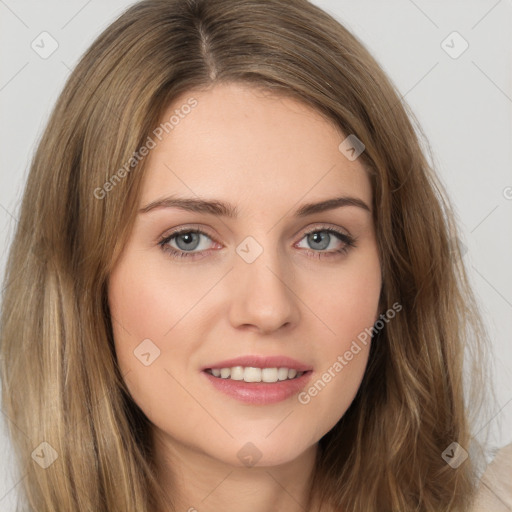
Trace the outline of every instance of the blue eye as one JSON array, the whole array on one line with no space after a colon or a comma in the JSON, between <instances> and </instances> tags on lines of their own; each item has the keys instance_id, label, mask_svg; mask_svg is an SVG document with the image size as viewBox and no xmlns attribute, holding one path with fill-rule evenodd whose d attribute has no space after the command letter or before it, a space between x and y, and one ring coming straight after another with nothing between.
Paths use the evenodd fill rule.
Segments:
<instances>
[{"instance_id":1,"label":"blue eye","mask_svg":"<svg viewBox=\"0 0 512 512\"><path fill-rule=\"evenodd\" d=\"M330 227L318 227L313 230L304 233L301 240L306 239L310 247L306 252L316 258L334 257L342 255L348 252L350 248L355 247L355 239L349 235ZM173 258L202 258L210 250L204 247L201 249L202 238L212 240L208 234L198 229L185 228L174 232L162 239L159 243L162 250ZM336 248L326 251L326 250L333 242L335 246L341 243L341 247Z\"/></svg>"},{"instance_id":2,"label":"blue eye","mask_svg":"<svg viewBox=\"0 0 512 512\"><path fill-rule=\"evenodd\" d=\"M201 238L204 237L211 239L207 234L200 230L194 230L187 229L175 232L163 239L159 243L163 251L168 253L173 257L177 258L188 257L197 257L198 252L191 252L196 250L201 244ZM171 246L172 241L177 247ZM204 249L199 253L204 252Z\"/></svg>"},{"instance_id":3,"label":"blue eye","mask_svg":"<svg viewBox=\"0 0 512 512\"><path fill-rule=\"evenodd\" d=\"M330 251L324 252L316 252L315 256L322 257L327 257L338 254L347 252L350 248L355 246L353 238L332 228L318 229L318 228L305 234L303 239L306 239L310 247L316 251L324 251L333 243L342 243L342 247L335 248Z\"/></svg>"}]
</instances>

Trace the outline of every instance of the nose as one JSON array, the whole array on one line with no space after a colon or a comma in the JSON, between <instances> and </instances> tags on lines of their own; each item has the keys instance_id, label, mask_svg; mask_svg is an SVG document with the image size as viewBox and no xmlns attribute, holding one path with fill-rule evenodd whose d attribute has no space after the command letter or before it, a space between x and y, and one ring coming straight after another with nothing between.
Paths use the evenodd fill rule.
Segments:
<instances>
[{"instance_id":1,"label":"nose","mask_svg":"<svg viewBox=\"0 0 512 512\"><path fill-rule=\"evenodd\" d=\"M237 256L235 267L231 273L233 291L230 308L230 323L236 328L251 329L265 335L286 327L290 328L298 323L300 316L299 299L294 289L293 274L292 269L274 249L266 249L256 260L250 263Z\"/></svg>"}]
</instances>

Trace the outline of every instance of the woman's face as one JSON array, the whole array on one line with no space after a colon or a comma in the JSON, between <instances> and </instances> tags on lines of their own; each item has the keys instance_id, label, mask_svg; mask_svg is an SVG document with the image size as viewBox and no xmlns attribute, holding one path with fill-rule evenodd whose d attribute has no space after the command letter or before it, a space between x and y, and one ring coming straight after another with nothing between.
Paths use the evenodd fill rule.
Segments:
<instances>
[{"instance_id":1,"label":"woman's face","mask_svg":"<svg viewBox=\"0 0 512 512\"><path fill-rule=\"evenodd\" d=\"M182 447L232 465L274 465L291 461L310 448L339 421L351 403L362 381L370 345L357 340L377 320L381 273L371 211L372 197L370 182L360 160L341 142L346 138L314 110L295 100L275 97L247 86L231 84L182 95L168 110L162 122L172 121L153 135L138 215L129 240L109 279L109 297L117 357L130 393L171 451Z\"/></svg>"}]
</instances>

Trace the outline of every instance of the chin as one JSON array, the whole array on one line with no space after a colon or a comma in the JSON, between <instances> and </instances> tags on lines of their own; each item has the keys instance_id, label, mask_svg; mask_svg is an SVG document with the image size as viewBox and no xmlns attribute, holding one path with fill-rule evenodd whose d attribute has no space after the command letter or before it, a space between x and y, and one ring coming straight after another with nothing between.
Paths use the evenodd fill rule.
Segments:
<instances>
[{"instance_id":1,"label":"chin","mask_svg":"<svg viewBox=\"0 0 512 512\"><path fill-rule=\"evenodd\" d=\"M239 442L231 443L236 455L225 462L238 468L274 467L288 464L301 457L305 456L308 449L312 449L314 447L305 447L301 450L298 442L294 442L293 439L287 438L287 445L281 439L277 439L272 442L268 439L263 439L259 441L256 439Z\"/></svg>"}]
</instances>

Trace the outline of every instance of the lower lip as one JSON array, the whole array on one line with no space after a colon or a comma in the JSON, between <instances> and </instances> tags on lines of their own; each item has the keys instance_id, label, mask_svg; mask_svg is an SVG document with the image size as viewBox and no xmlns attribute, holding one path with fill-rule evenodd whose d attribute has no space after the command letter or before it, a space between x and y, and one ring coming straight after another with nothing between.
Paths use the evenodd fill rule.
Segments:
<instances>
[{"instance_id":1,"label":"lower lip","mask_svg":"<svg viewBox=\"0 0 512 512\"><path fill-rule=\"evenodd\" d=\"M202 372L215 388L225 394L245 403L263 405L277 403L288 399L298 393L305 387L311 376L312 371L307 371L301 376L292 380L278 381L274 383L248 383L244 381L240 381L215 377L205 371Z\"/></svg>"}]
</instances>

